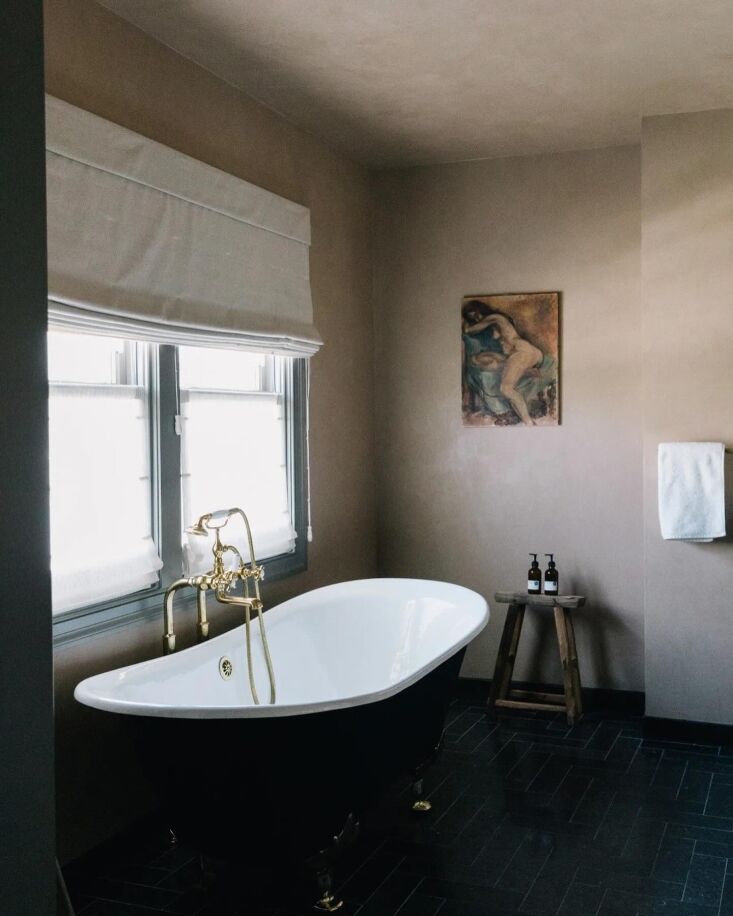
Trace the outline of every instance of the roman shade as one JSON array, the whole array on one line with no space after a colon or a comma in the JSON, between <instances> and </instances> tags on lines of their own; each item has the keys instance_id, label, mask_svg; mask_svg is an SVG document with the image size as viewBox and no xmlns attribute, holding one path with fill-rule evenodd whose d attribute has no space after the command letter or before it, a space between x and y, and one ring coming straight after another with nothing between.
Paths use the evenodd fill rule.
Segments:
<instances>
[{"instance_id":1,"label":"roman shade","mask_svg":"<svg viewBox=\"0 0 733 916\"><path fill-rule=\"evenodd\" d=\"M51 319L55 325L169 343L243 348L293 356L311 356L322 342L313 324L309 274L310 210L51 96L47 96L48 281Z\"/></svg>"}]
</instances>

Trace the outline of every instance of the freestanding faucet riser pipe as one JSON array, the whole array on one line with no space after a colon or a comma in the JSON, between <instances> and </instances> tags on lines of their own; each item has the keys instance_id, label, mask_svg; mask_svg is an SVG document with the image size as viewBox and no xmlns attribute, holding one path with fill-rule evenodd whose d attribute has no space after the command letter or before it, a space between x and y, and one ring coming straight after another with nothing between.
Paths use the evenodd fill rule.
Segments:
<instances>
[{"instance_id":1,"label":"freestanding faucet riser pipe","mask_svg":"<svg viewBox=\"0 0 733 916\"><path fill-rule=\"evenodd\" d=\"M275 679L262 615L263 607L260 594L259 583L264 576L264 568L256 563L251 529L246 515L240 508L234 508L205 514L187 530L191 535L206 536L213 530L215 539L212 551L214 559L213 568L207 573L176 580L167 588L164 599L164 623L163 650L166 655L176 650L176 638L173 625L173 604L176 593L185 588L196 589L198 618L197 637L199 642L209 638L209 625L207 615L206 592L212 591L218 603L242 606L245 610L246 644L250 686L254 702L259 703L254 679L250 630L251 610L257 615L270 686L270 703L275 703ZM240 515L245 526L250 562L246 565L239 550L232 545L222 544L220 532L234 514ZM225 566L224 558L227 553L233 554L238 564L230 569ZM238 582L243 582L244 596L232 594ZM250 579L254 585L254 596L250 598L249 589Z\"/></svg>"}]
</instances>

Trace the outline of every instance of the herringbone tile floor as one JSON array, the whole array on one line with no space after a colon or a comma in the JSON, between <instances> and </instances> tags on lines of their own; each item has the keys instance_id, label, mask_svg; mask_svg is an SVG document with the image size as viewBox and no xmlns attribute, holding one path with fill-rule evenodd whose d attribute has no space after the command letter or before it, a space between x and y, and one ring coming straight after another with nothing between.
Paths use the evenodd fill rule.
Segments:
<instances>
[{"instance_id":1,"label":"herringbone tile floor","mask_svg":"<svg viewBox=\"0 0 733 916\"><path fill-rule=\"evenodd\" d=\"M401 785L364 818L362 838L345 857L341 871L344 916L592 916L724 916L733 915L733 750L724 747L642 740L640 720L589 716L570 729L561 716L532 715L489 717L476 697L455 700L447 720L446 747L426 779L434 812L421 818L411 814L409 788ZM184 916L295 916L312 910L292 900L287 875L258 876L257 885L270 900L264 905L250 878L226 902L202 885L198 859L189 850L166 847L163 829L129 839L101 858L69 870L69 881L79 916L145 916L162 912Z\"/></svg>"}]
</instances>

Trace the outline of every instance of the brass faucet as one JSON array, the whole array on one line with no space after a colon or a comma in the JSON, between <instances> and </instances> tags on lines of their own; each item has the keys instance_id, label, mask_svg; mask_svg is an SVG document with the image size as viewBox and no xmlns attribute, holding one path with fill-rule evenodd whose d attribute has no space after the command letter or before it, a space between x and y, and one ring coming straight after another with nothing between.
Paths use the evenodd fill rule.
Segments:
<instances>
[{"instance_id":1,"label":"brass faucet","mask_svg":"<svg viewBox=\"0 0 733 916\"><path fill-rule=\"evenodd\" d=\"M213 569L206 573L176 580L166 590L164 600L164 625L163 646L164 654L175 652L176 638L173 627L173 601L176 593L185 588L194 588L196 592L198 621L197 626L197 639L200 643L208 638L209 632L206 598L207 592L211 591L219 603L241 606L245 609L247 659L251 691L255 703L259 703L253 677L250 630L251 612L255 613L258 618L270 684L270 704L275 702L275 680L262 616L263 606L258 583L264 578L264 568L256 563L250 525L246 515L239 507L204 514L193 526L186 529L187 533L199 536L207 536L213 530L215 538L212 550L214 560ZM246 530L250 560L246 565L241 554L235 546L222 543L220 532L233 515L241 515ZM237 561L234 566L227 568L223 559L227 553L233 554ZM243 584L244 595L234 594L237 584L240 580ZM254 595L250 595L250 581L254 586Z\"/></svg>"}]
</instances>

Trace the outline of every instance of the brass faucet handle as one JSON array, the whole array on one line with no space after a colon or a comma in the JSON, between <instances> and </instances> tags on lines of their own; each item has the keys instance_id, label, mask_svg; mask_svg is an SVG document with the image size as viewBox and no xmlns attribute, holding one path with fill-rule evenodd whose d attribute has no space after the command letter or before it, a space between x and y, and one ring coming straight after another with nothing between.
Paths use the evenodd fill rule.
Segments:
<instances>
[{"instance_id":1,"label":"brass faucet handle","mask_svg":"<svg viewBox=\"0 0 733 916\"><path fill-rule=\"evenodd\" d=\"M265 571L263 565L253 565L251 566L242 566L239 571L239 575L241 579L254 579L258 581L264 580L265 576Z\"/></svg>"}]
</instances>

